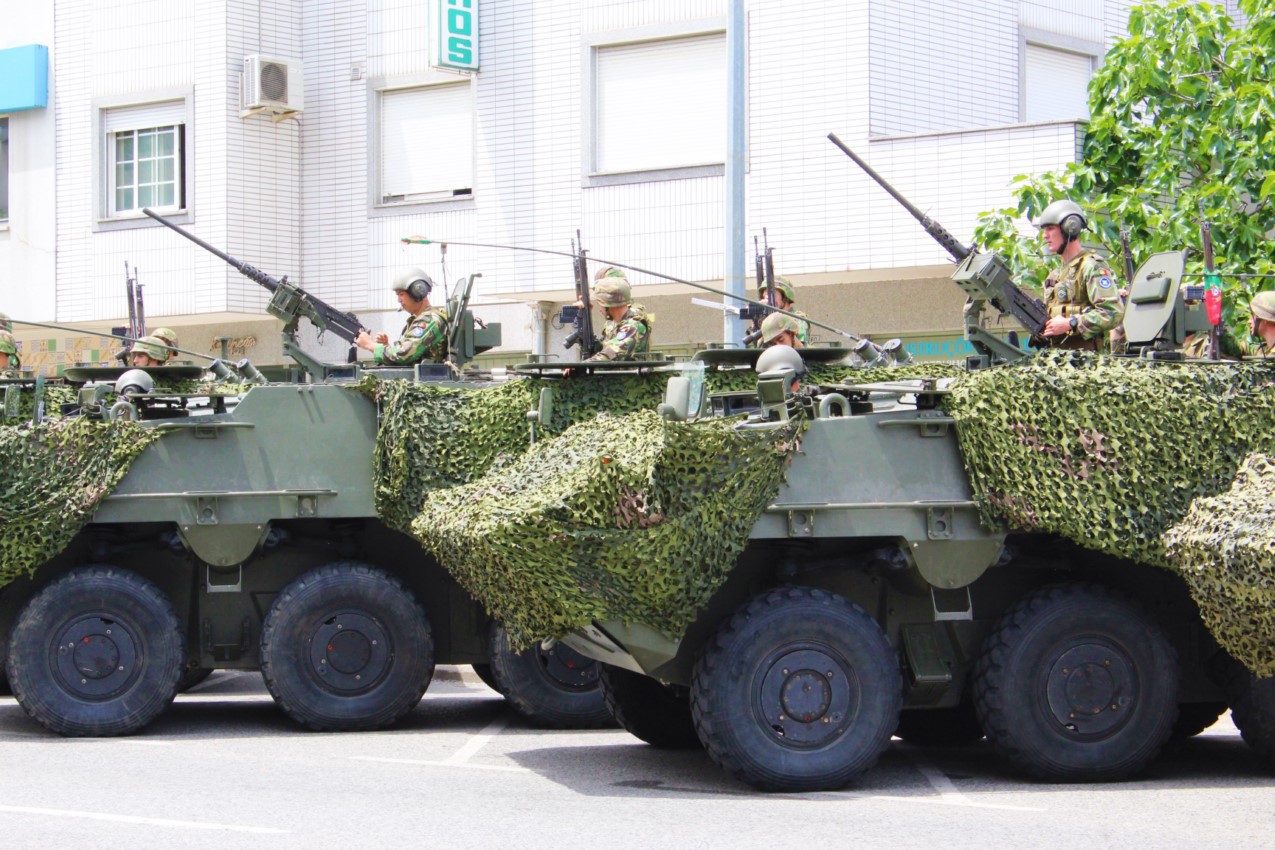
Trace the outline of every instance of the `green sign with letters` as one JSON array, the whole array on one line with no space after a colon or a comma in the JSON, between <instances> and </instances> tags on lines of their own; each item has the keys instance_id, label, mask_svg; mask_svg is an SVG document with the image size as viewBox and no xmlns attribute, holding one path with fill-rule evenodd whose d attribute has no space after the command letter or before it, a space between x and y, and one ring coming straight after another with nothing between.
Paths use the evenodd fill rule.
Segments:
<instances>
[{"instance_id":1,"label":"green sign with letters","mask_svg":"<svg viewBox=\"0 0 1275 850\"><path fill-rule=\"evenodd\" d=\"M465 71L477 71L479 67L479 0L434 0L435 60L433 64L437 67Z\"/></svg>"}]
</instances>

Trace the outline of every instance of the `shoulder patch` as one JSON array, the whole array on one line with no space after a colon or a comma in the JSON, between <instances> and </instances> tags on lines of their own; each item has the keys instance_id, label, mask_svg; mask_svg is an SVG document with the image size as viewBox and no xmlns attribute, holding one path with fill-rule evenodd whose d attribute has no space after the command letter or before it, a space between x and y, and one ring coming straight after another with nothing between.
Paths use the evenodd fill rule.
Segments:
<instances>
[{"instance_id":1,"label":"shoulder patch","mask_svg":"<svg viewBox=\"0 0 1275 850\"><path fill-rule=\"evenodd\" d=\"M622 341L627 339L635 333L632 325L626 324L619 329L616 338L617 341Z\"/></svg>"},{"instance_id":2,"label":"shoulder patch","mask_svg":"<svg viewBox=\"0 0 1275 850\"><path fill-rule=\"evenodd\" d=\"M424 328L418 326L413 328L409 331L408 336L418 339L423 337L425 334Z\"/></svg>"},{"instance_id":3,"label":"shoulder patch","mask_svg":"<svg viewBox=\"0 0 1275 850\"><path fill-rule=\"evenodd\" d=\"M1112 287L1113 283L1112 279L1105 274L1099 278L1098 283L1099 286L1104 289L1108 289Z\"/></svg>"}]
</instances>

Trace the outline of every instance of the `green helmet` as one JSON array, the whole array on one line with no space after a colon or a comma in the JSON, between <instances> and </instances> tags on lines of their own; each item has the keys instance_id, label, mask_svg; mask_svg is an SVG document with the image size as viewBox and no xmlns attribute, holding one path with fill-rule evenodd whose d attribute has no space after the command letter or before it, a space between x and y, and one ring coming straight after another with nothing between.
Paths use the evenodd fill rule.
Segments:
<instances>
[{"instance_id":1,"label":"green helmet","mask_svg":"<svg viewBox=\"0 0 1275 850\"><path fill-rule=\"evenodd\" d=\"M1041 228L1047 225L1057 225L1067 237L1074 238L1087 228L1087 222L1084 212L1080 206L1071 200L1062 199L1054 201L1043 210L1037 222L1036 227Z\"/></svg>"},{"instance_id":2,"label":"green helmet","mask_svg":"<svg viewBox=\"0 0 1275 850\"><path fill-rule=\"evenodd\" d=\"M800 334L801 328L800 323L793 317L785 314L774 312L766 316L761 325L762 342L767 345L771 344L780 334L786 331L796 335Z\"/></svg>"},{"instance_id":3,"label":"green helmet","mask_svg":"<svg viewBox=\"0 0 1275 850\"><path fill-rule=\"evenodd\" d=\"M11 332L7 330L0 330L0 353L9 354L10 366L20 366L20 360L17 349L16 341Z\"/></svg>"},{"instance_id":4,"label":"green helmet","mask_svg":"<svg viewBox=\"0 0 1275 850\"><path fill-rule=\"evenodd\" d=\"M625 272L621 269L614 266L607 266L598 270L595 274L594 278L595 282L607 278L619 278L627 280Z\"/></svg>"},{"instance_id":5,"label":"green helmet","mask_svg":"<svg viewBox=\"0 0 1275 850\"><path fill-rule=\"evenodd\" d=\"M132 347L132 354L145 353L153 360L161 364L168 359L169 350L163 341L154 336L145 336L138 339Z\"/></svg>"},{"instance_id":6,"label":"green helmet","mask_svg":"<svg viewBox=\"0 0 1275 850\"><path fill-rule=\"evenodd\" d=\"M396 277L392 285L392 290L406 292L413 300L422 301L426 299L434 287L434 283L429 275L420 268L414 268Z\"/></svg>"},{"instance_id":7,"label":"green helmet","mask_svg":"<svg viewBox=\"0 0 1275 850\"><path fill-rule=\"evenodd\" d=\"M1275 322L1275 290L1266 290L1254 295L1250 303L1250 309L1253 316L1262 320Z\"/></svg>"},{"instance_id":8,"label":"green helmet","mask_svg":"<svg viewBox=\"0 0 1275 850\"><path fill-rule=\"evenodd\" d=\"M155 337L171 348L175 348L179 345L177 333L173 329L166 327L161 327L152 331L150 335Z\"/></svg>"},{"instance_id":9,"label":"green helmet","mask_svg":"<svg viewBox=\"0 0 1275 850\"><path fill-rule=\"evenodd\" d=\"M12 322L7 314L0 312L0 331L12 333Z\"/></svg>"},{"instance_id":10,"label":"green helmet","mask_svg":"<svg viewBox=\"0 0 1275 850\"><path fill-rule=\"evenodd\" d=\"M790 303L796 303L795 286L786 278L778 275L775 279L775 288L778 293ZM766 296L766 286L763 285L758 288L759 299L764 301Z\"/></svg>"},{"instance_id":11,"label":"green helmet","mask_svg":"<svg viewBox=\"0 0 1275 850\"><path fill-rule=\"evenodd\" d=\"M609 274L595 281L591 288L593 300L604 307L612 307L627 306L632 303L630 284L624 276L615 269L608 269Z\"/></svg>"}]
</instances>

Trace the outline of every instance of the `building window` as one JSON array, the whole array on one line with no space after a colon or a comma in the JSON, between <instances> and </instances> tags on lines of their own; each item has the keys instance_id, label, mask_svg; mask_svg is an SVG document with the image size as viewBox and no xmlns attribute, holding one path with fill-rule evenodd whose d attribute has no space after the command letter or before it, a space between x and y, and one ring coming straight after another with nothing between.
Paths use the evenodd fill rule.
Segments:
<instances>
[{"instance_id":1,"label":"building window","mask_svg":"<svg viewBox=\"0 0 1275 850\"><path fill-rule=\"evenodd\" d=\"M704 35L618 45L597 46L594 51L593 131L593 173L604 174L691 167L724 163L726 139L726 42L724 32Z\"/></svg>"},{"instance_id":2,"label":"building window","mask_svg":"<svg viewBox=\"0 0 1275 850\"><path fill-rule=\"evenodd\" d=\"M1029 123L1043 121L1087 119L1089 115L1088 104L1088 85L1094 69L1094 56L1028 43L1024 51L1024 121Z\"/></svg>"},{"instance_id":3,"label":"building window","mask_svg":"<svg viewBox=\"0 0 1275 850\"><path fill-rule=\"evenodd\" d=\"M186 104L183 100L164 103L104 110L102 120L105 136L104 148L107 180L104 210L106 218L124 218L136 216L144 207L170 213L186 209Z\"/></svg>"},{"instance_id":4,"label":"building window","mask_svg":"<svg viewBox=\"0 0 1275 850\"><path fill-rule=\"evenodd\" d=\"M379 183L378 204L387 205L473 197L474 119L472 89L467 83L382 91L379 96L380 107Z\"/></svg>"},{"instance_id":5,"label":"building window","mask_svg":"<svg viewBox=\"0 0 1275 850\"><path fill-rule=\"evenodd\" d=\"M0 223L9 220L9 121L7 117L0 117Z\"/></svg>"}]
</instances>

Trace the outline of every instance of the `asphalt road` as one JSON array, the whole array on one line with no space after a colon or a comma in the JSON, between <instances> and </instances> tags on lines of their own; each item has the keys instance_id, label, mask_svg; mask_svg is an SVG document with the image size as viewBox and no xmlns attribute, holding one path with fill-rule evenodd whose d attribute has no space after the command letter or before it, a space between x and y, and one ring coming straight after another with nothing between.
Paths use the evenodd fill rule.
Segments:
<instances>
[{"instance_id":1,"label":"asphalt road","mask_svg":"<svg viewBox=\"0 0 1275 850\"><path fill-rule=\"evenodd\" d=\"M466 668L442 668L420 706L396 729L374 733L319 734L301 731L274 707L257 674L219 672L176 702L154 725L136 737L74 741L53 736L29 720L11 698L0 698L0 848L347 848L786 848L1109 848L1267 848L1275 846L1275 774L1253 757L1226 716L1206 733L1165 752L1139 780L1119 784L1072 786L1031 783L1014 775L985 745L949 750L920 750L896 740L876 768L845 791L793 795L763 795L724 776L702 752L658 752L620 731L547 731L528 728Z\"/></svg>"}]
</instances>

